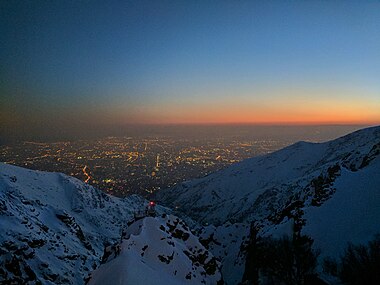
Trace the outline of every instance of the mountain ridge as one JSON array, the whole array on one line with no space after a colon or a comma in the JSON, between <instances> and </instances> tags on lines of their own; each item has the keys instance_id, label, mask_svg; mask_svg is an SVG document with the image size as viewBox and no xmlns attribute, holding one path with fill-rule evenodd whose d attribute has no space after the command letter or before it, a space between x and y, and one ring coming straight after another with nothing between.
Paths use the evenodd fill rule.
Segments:
<instances>
[{"instance_id":1,"label":"mountain ridge","mask_svg":"<svg viewBox=\"0 0 380 285\"><path fill-rule=\"evenodd\" d=\"M244 271L244 247L249 238L249 228L252 222L259 228L258 237L273 237L292 236L294 222L301 226L301 233L309 235L314 241L315 250L321 250L320 263L324 257L339 258L348 242L365 243L380 231L380 212L377 206L380 202L380 127L373 127L352 133L332 141L321 143L310 143L300 142L270 154L252 158L205 177L184 183L163 191L158 196L164 205L175 208L175 214L179 216L187 216L204 225L200 232L201 238L210 241L211 252L222 261L222 273L227 284L237 284ZM224 252L223 246L229 245L232 241L240 241L242 245ZM356 207L355 199L362 202ZM246 187L242 191L237 185ZM356 224L350 225L354 220Z\"/></svg>"},{"instance_id":2,"label":"mountain ridge","mask_svg":"<svg viewBox=\"0 0 380 285\"><path fill-rule=\"evenodd\" d=\"M35 284L39 282L46 284L82 284L86 275L98 265L103 252L104 245L117 241L120 236L120 227L133 217L134 211L143 207L145 200L137 196L132 196L126 199L112 197L91 186L84 183L75 178L58 173L51 173L39 171L34 171L0 163L0 237L0 269L0 279L27 284Z\"/></svg>"},{"instance_id":3,"label":"mountain ridge","mask_svg":"<svg viewBox=\"0 0 380 285\"><path fill-rule=\"evenodd\" d=\"M324 174L338 162L345 168L357 170L368 157L371 150L375 145L380 143L380 127L373 127L360 130L335 140L323 143L313 143L299 142L285 148L269 154L248 159L202 178L184 182L173 187L159 192L157 196L164 204L181 212L200 222L216 224L222 224L228 220L237 221L243 221L239 214L246 216L251 209L247 208L241 209L240 204L249 205L259 202L258 198L264 199L268 194L270 190L281 193L287 190L277 188L307 187L300 178L308 176L308 180L316 179L319 175ZM369 136L373 143L366 141L365 136ZM222 212L226 209L230 210L230 213ZM185 207L180 205L190 205Z\"/></svg>"},{"instance_id":4,"label":"mountain ridge","mask_svg":"<svg viewBox=\"0 0 380 285\"><path fill-rule=\"evenodd\" d=\"M380 126L357 131L332 141L321 143L299 142L270 154L249 159L202 178L184 182L172 188L161 191L158 196L163 203L173 209L157 206L156 217L148 217L135 221L134 214L143 210L148 202L135 194L123 199L110 196L79 180L62 174L34 171L0 163L0 271L0 283L4 281L28 284L83 284L85 279L95 284L116 278L121 285L130 280L155 283L161 272L165 272L165 283L170 284L212 284L223 279L226 285L237 284L242 281L246 255L246 246L250 236L250 227L254 222L258 227L259 237L279 237L292 234L292 228L296 222L302 225L301 233L310 236L314 241L315 248L321 250L321 257L339 258L348 242L359 243L368 242L376 233L380 233L380 172ZM119 264L115 268L127 269L132 265L138 269L125 277L121 271L108 271L111 264ZM149 267L155 270L151 272L152 278L138 279L139 274ZM216 270L211 274L206 273L211 259Z\"/></svg>"}]
</instances>

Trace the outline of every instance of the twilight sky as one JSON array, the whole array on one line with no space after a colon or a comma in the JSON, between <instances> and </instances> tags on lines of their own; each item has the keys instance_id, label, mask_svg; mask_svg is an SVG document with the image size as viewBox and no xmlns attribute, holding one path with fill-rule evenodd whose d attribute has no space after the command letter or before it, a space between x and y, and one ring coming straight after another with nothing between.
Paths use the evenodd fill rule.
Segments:
<instances>
[{"instance_id":1,"label":"twilight sky","mask_svg":"<svg viewBox=\"0 0 380 285\"><path fill-rule=\"evenodd\" d=\"M128 124L155 123L233 123L298 124L380 124L380 1L196 1L23 1L0 1L0 114L1 130L7 132L28 132L42 129L93 128Z\"/></svg>"}]
</instances>

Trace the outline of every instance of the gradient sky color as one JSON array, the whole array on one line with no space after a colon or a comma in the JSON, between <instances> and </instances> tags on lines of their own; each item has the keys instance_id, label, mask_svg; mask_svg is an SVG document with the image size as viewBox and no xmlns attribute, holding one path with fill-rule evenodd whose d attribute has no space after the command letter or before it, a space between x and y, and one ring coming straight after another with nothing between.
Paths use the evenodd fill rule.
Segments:
<instances>
[{"instance_id":1,"label":"gradient sky color","mask_svg":"<svg viewBox=\"0 0 380 285\"><path fill-rule=\"evenodd\" d=\"M285 124L380 124L380 1L197 1L0 1L0 90L1 94L0 115L2 131L27 132L31 129L121 125L125 124L222 123Z\"/></svg>"}]
</instances>

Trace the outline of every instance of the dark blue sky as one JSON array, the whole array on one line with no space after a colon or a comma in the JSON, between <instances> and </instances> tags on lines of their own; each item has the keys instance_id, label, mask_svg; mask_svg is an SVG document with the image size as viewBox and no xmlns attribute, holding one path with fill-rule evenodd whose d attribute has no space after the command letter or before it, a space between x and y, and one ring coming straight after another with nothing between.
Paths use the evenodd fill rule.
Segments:
<instances>
[{"instance_id":1,"label":"dark blue sky","mask_svg":"<svg viewBox=\"0 0 380 285\"><path fill-rule=\"evenodd\" d=\"M226 122L275 123L380 123L380 1L124 1L1 1L0 6L0 67L2 100L2 114L0 118L9 128L25 128L31 121L34 126L50 122L51 127L77 123L94 124L153 123L221 123Z\"/></svg>"}]
</instances>

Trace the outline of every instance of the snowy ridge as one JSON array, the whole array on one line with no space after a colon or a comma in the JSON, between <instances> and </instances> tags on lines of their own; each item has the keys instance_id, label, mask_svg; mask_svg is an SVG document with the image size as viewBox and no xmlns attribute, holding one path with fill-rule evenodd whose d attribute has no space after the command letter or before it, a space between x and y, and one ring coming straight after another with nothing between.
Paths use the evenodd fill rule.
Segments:
<instances>
[{"instance_id":1,"label":"snowy ridge","mask_svg":"<svg viewBox=\"0 0 380 285\"><path fill-rule=\"evenodd\" d=\"M146 217L137 221L133 220L134 213L144 208L147 201L135 195L124 199L112 197L74 178L62 174L34 171L0 163L0 283L27 284L83 284L88 280L92 285L103 284L157 284L158 279L163 284L222 284L233 285L241 282L245 264L245 251L249 236L250 223L255 221L259 228L259 235L275 237L290 234L296 220L302 225L301 232L313 238L315 247L321 250L321 257L338 257L348 242L364 243L380 232L380 126L358 131L333 141L319 144L300 142L268 155L252 158L200 179L189 181L160 192L158 196L161 201L176 210L171 211L182 218L166 214L171 210L158 206L157 217Z\"/></svg>"},{"instance_id":2,"label":"snowy ridge","mask_svg":"<svg viewBox=\"0 0 380 285\"><path fill-rule=\"evenodd\" d=\"M302 232L314 238L314 246L321 251L321 258L328 256L335 258L341 254L348 242L365 243L372 239L375 234L380 233L380 146L380 126L358 131L335 140L320 144L300 142L268 155L252 158L200 179L185 182L173 188L161 191L158 198L167 205L177 209L176 215L187 215L206 226L200 232L201 238L207 240L211 251L222 263L222 275L227 284L238 284L244 270L244 249L249 233L249 226L252 220L260 227L259 235L276 237L291 233L294 220L300 221L303 225ZM233 240L240 246L231 246Z\"/></svg>"},{"instance_id":3,"label":"snowy ridge","mask_svg":"<svg viewBox=\"0 0 380 285\"><path fill-rule=\"evenodd\" d=\"M333 141L322 143L312 143L300 142L278 151L267 155L252 158L202 178L182 183L172 188L161 191L158 196L160 201L200 222L220 225L228 221L233 222L241 222L272 217L273 220L282 218L273 216L282 211L294 201L300 200L311 203L307 198L314 197L314 203L318 203L316 185L318 177L338 176L342 168L355 172L366 166L379 153L375 153L380 146L380 127L375 127L358 131Z\"/></svg>"},{"instance_id":4,"label":"snowy ridge","mask_svg":"<svg viewBox=\"0 0 380 285\"><path fill-rule=\"evenodd\" d=\"M120 227L132 218L135 209L143 207L145 201L135 195L125 199L114 198L76 179L62 174L34 171L0 163L0 280L12 280L17 284L35 284L39 282L43 284L84 284L83 279L99 264L105 244L113 243L120 238Z\"/></svg>"},{"instance_id":5,"label":"snowy ridge","mask_svg":"<svg viewBox=\"0 0 380 285\"><path fill-rule=\"evenodd\" d=\"M209 251L199 242L198 237L194 236L183 221L174 216L165 214L160 217L147 217L137 221L127 228L126 233L126 237L114 250L109 249L110 252L106 253L105 264L102 265L93 273L89 285L116 284L132 284L137 285L158 284L166 284L170 285L179 284L223 284L222 278L218 268L219 264Z\"/></svg>"}]
</instances>

